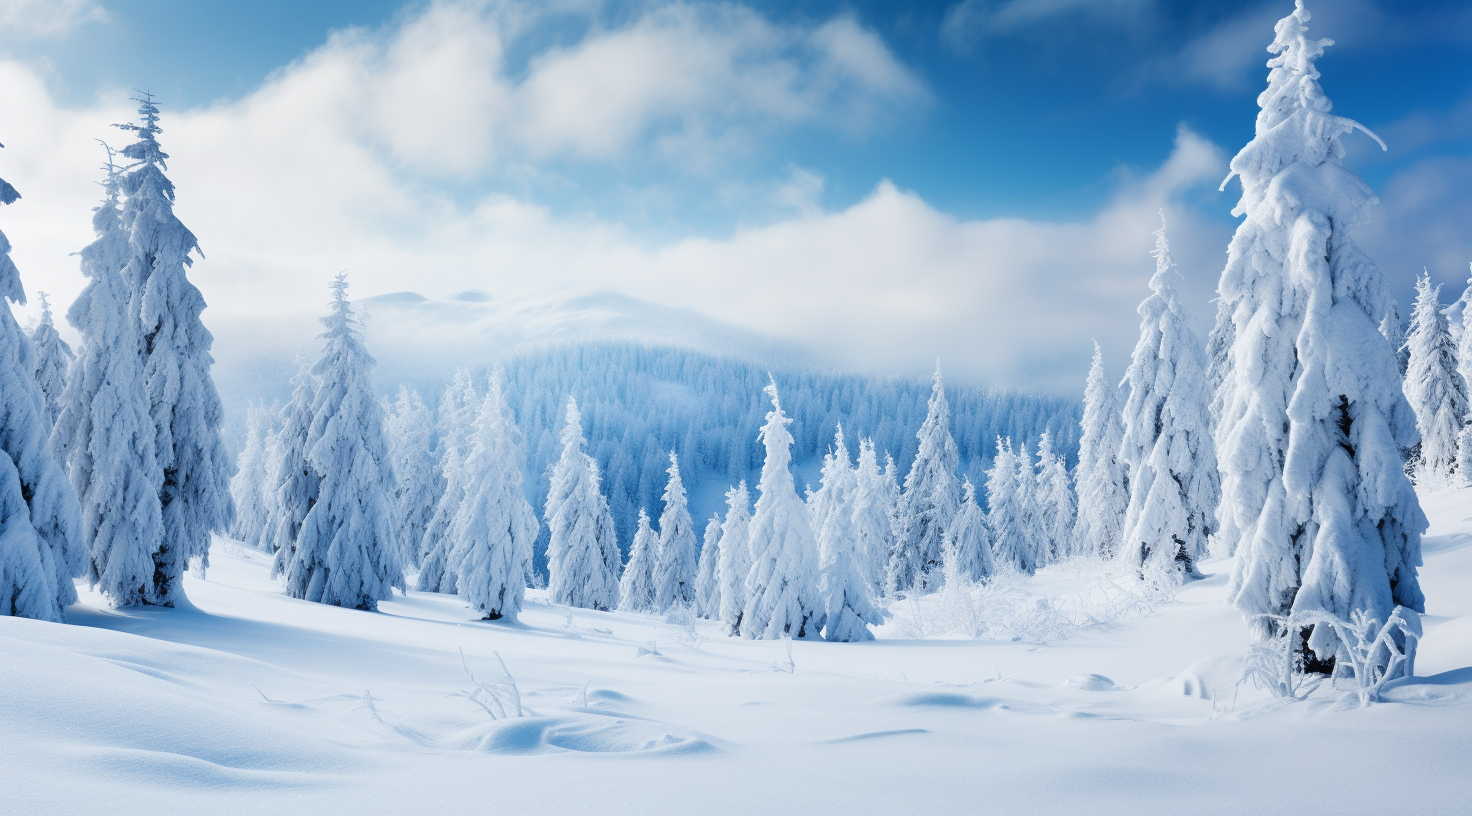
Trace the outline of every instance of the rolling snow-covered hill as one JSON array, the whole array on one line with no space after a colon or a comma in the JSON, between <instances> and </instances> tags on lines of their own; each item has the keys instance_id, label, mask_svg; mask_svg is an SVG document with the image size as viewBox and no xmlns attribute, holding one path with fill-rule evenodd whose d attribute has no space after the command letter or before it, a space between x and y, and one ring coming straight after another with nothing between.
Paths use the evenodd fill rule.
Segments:
<instances>
[{"instance_id":1,"label":"rolling snow-covered hill","mask_svg":"<svg viewBox=\"0 0 1472 816\"><path fill-rule=\"evenodd\" d=\"M110 609L91 592L72 610L70 626L0 617L0 790L8 813L475 812L600 813L1218 813L1297 812L1329 807L1337 812L1460 813L1472 795L1466 760L1472 746L1472 490L1456 488L1424 497L1432 523L1422 575L1429 606L1415 676L1369 707L1325 684L1298 703L1235 684L1249 640L1240 616L1223 602L1230 560L1216 559L1172 601L1114 603L1102 587L1125 586L1093 569L1057 565L1007 589L1016 610L1114 609L1102 624L1066 625L1033 615L1031 634L973 641L942 632L936 597L898 604L874 643L756 642L725 638L715 624L559 607L534 591L520 624L479 622L455 597L410 592L366 613L287 599L268 576L268 558L217 540L208 577L186 579L193 609ZM514 678L522 716L495 720L464 695L477 689L470 676L487 684ZM516 712L509 683L501 704Z\"/></svg>"}]
</instances>

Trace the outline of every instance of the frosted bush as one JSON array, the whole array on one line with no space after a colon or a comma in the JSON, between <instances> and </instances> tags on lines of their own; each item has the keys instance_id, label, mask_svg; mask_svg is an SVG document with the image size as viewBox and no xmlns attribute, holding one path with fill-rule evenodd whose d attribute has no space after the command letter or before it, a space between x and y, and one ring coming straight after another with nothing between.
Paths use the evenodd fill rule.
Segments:
<instances>
[{"instance_id":1,"label":"frosted bush","mask_svg":"<svg viewBox=\"0 0 1472 816\"><path fill-rule=\"evenodd\" d=\"M1278 698L1303 699L1320 685L1321 678L1304 672L1301 633L1310 626L1324 626L1333 630L1339 645L1330 679L1337 690L1344 679L1351 681L1350 692L1356 695L1362 707L1380 701L1380 695L1389 681L1413 676L1415 652L1423 630L1419 614L1403 606L1396 606L1384 623L1364 610L1353 610L1348 621L1333 615L1317 611L1294 616L1260 616L1270 619L1265 622L1275 633L1272 638L1256 643L1249 650L1238 686L1248 682Z\"/></svg>"}]
</instances>

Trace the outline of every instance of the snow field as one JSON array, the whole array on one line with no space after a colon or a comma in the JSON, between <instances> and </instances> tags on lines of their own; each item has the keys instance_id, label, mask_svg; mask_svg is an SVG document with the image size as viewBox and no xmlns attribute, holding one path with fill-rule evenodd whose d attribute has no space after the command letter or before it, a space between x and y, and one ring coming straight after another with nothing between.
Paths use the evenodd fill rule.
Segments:
<instances>
[{"instance_id":1,"label":"snow field","mask_svg":"<svg viewBox=\"0 0 1472 816\"><path fill-rule=\"evenodd\" d=\"M377 812L477 811L571 813L730 812L1240 812L1249 807L1302 808L1332 800L1346 811L1458 812L1472 790L1464 759L1472 742L1472 503L1472 489L1448 489L1424 497L1433 522L1423 572L1429 607L1415 682L1400 684L1369 709L1324 686L1302 703L1284 702L1245 686L1231 699L1249 636L1239 614L1224 603L1229 559L1203 561L1206 579L1186 584L1175 601L1049 642L902 636L940 603L938 594L897 604L872 643L754 641L724 637L718 623L550 606L543 591L531 590L519 624L480 621L457 597L429 593L396 594L372 614L293 600L269 576L269 556L217 538L208 578L185 577L193 608L109 610L100 595L85 591L67 626L16 618L0 618L0 783L10 812L76 812L107 801L113 813L256 812L272 809ZM516 682L526 717L494 720L459 694L472 689L460 654L482 682L501 677L497 653ZM1017 581L1016 590L1061 603L1099 578L1066 562Z\"/></svg>"}]
</instances>

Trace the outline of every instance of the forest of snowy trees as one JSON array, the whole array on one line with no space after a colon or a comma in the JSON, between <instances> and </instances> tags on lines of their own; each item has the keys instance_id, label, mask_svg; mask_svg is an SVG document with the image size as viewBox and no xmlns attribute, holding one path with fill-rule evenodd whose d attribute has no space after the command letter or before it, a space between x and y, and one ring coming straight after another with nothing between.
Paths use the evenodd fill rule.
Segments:
<instances>
[{"instance_id":1,"label":"forest of snowy trees","mask_svg":"<svg viewBox=\"0 0 1472 816\"><path fill-rule=\"evenodd\" d=\"M199 320L205 302L187 277L198 243L176 216L156 104L143 94L131 145L108 156L92 242L78 252L87 287L65 314L82 339L74 350L59 337L48 305L28 336L7 308L0 316L0 613L58 621L76 598L73 579L84 579L115 606L178 604L186 568L207 569L211 535L228 535L267 554L290 597L364 610L408 589L459 595L478 618L516 620L529 586L547 586L551 602L590 609L701 615L744 638L869 639L891 601L1072 561L1108 562L1138 581L1169 587L1197 578L1202 559L1234 555L1229 594L1258 638L1294 637L1305 668L1329 665L1344 646L1330 626L1293 622L1424 609L1417 573L1425 518L1415 491L1472 480L1472 308L1451 321L1428 277L1421 277L1408 327L1376 266L1351 240L1375 197L1342 163L1341 137L1361 126L1330 113L1314 65L1328 41L1309 38L1302 5L1278 24L1254 137L1231 162L1241 219L1219 282L1216 324L1205 343L1191 330L1164 224L1156 234L1155 271L1139 308L1140 334L1122 384L1109 383L1097 345L1080 401L951 386L938 366L929 383L767 369L749 362L621 341L546 346L513 354L492 370L461 371L433 395L379 381L342 274L333 279L320 352L300 362L285 404L252 406L233 467L222 443L223 410L210 375L212 337ZM26 301L7 238L0 234L0 292L13 303ZM13 204L20 193L0 181L0 203Z\"/></svg>"}]
</instances>

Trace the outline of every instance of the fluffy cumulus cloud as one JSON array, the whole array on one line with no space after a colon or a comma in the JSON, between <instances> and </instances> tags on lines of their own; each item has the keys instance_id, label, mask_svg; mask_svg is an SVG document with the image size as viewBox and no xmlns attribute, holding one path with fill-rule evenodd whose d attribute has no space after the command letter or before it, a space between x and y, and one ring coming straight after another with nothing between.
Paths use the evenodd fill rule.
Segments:
<instances>
[{"instance_id":1,"label":"fluffy cumulus cloud","mask_svg":"<svg viewBox=\"0 0 1472 816\"><path fill-rule=\"evenodd\" d=\"M48 39L66 35L81 25L106 19L106 10L94 0L0 0L0 36L21 40Z\"/></svg>"},{"instance_id":2,"label":"fluffy cumulus cloud","mask_svg":"<svg viewBox=\"0 0 1472 816\"><path fill-rule=\"evenodd\" d=\"M885 181L852 207L825 211L817 202L824 180L799 167L770 182L771 196L786 216L721 237L654 239L618 219L559 214L482 179L511 167L536 172L555 160L615 164L647 155L695 166L750 147L752 136L784 127L864 128L926 99L924 85L871 33L846 16L803 26L780 26L742 7L654 6L613 25L589 25L568 41L537 40L552 14L526 5L437 3L384 32L342 32L244 98L190 111L165 111L163 138L183 220L198 234L206 256L190 274L207 297L221 371L251 377L314 336L332 272L349 269L355 296L410 290L435 298L467 287L508 294L609 289L663 304L693 308L722 321L802 345L842 367L922 375L939 355L952 375L966 380L1073 392L1081 382L1094 336L1123 371L1151 268L1151 235L1164 208L1203 332L1230 225L1222 216L1234 196L1214 192L1225 171L1222 149L1183 128L1169 159L1149 172L1121 173L1114 196L1092 217L1067 224L1016 219L960 220ZM64 304L82 287L72 253L90 239L87 215L98 195L99 136L124 141L107 123L129 120L132 106L121 93L82 108L60 107L32 67L0 63L10 118L0 170L27 198L0 214L29 288L50 290Z\"/></svg>"}]
</instances>

